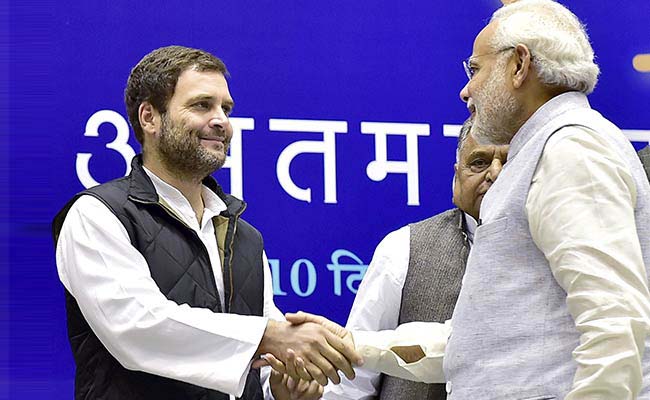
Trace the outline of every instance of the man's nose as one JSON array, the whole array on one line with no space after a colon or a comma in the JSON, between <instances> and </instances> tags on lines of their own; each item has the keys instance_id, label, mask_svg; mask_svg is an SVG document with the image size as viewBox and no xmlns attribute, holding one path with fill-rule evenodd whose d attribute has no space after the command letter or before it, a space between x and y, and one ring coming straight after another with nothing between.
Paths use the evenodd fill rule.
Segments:
<instances>
[{"instance_id":1,"label":"man's nose","mask_svg":"<svg viewBox=\"0 0 650 400\"><path fill-rule=\"evenodd\" d=\"M469 80L461 90L459 94L460 97L463 102L467 103L469 99L469 90L468 92Z\"/></svg>"},{"instance_id":2,"label":"man's nose","mask_svg":"<svg viewBox=\"0 0 650 400\"><path fill-rule=\"evenodd\" d=\"M494 158L487 171L486 176L486 180L492 183L494 183L498 177L503 167L503 165L500 159L496 158Z\"/></svg>"},{"instance_id":3,"label":"man's nose","mask_svg":"<svg viewBox=\"0 0 650 400\"><path fill-rule=\"evenodd\" d=\"M227 121L229 121L228 117L225 113L221 108L218 108L213 114L210 119L209 124L211 128L218 128L225 129L227 124L230 123Z\"/></svg>"}]
</instances>

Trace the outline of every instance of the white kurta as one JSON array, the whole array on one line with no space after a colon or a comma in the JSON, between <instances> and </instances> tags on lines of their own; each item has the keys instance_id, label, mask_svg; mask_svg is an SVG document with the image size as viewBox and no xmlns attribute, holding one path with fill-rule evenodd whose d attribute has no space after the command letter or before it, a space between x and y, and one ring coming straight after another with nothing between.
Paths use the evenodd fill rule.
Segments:
<instances>
[{"instance_id":1,"label":"white kurta","mask_svg":"<svg viewBox=\"0 0 650 400\"><path fill-rule=\"evenodd\" d=\"M635 223L636 188L629 169L624 160L597 133L578 127L565 127L548 140L533 178L526 204L526 209L533 239L548 261L554 277L567 294L567 303L581 337L581 344L572 354L578 365L573 387L566 399L594 399L601 393L612 399L633 399L642 384L641 360L646 336L650 328L650 293ZM367 357L366 364L381 372L388 372L426 382L441 382L442 371L432 367L441 366L444 353L439 347L450 335L442 324L430 323L407 329L408 337L403 337L399 331L355 334L357 348ZM378 385L378 376L359 370L362 380L347 392L336 388L328 392L327 399L371 399ZM405 338L429 351L425 360L416 363L396 365L390 346L405 345ZM382 268L396 270L384 273L382 279L388 282L400 273L406 256L392 245L392 250L382 249L380 258L390 261ZM378 307L363 318L350 314L356 325L349 328L365 328L357 322L367 318L373 330L394 328L378 327L372 320L386 321L379 304L374 293L369 299L358 300L360 304L378 302ZM582 168L568 171L561 168L566 157L573 157ZM407 244L408 232L404 230L388 236L396 243ZM389 295L394 291L388 290L388 299L396 303L385 307L398 309L401 297ZM433 368L420 368L424 361ZM357 297L366 295L360 290ZM356 312L364 313L360 307Z\"/></svg>"},{"instance_id":2,"label":"white kurta","mask_svg":"<svg viewBox=\"0 0 650 400\"><path fill-rule=\"evenodd\" d=\"M377 395L380 388L380 372L403 377L411 380L428 381L442 379L441 363L450 325L434 324L404 324L398 328L402 293L408 270L410 250L410 227L407 225L385 236L377 247L354 301L348 320L346 328L352 330L357 349L364 357L364 368L356 368L356 378L351 381L344 377L338 386L330 385L326 386L323 398L328 400L351 399L370 399ZM414 341L426 349L427 359L408 365L389 349L394 346L413 344ZM477 222L470 216L464 213L466 233L471 243ZM439 376L431 375L435 370L440 372ZM431 341L425 341L424 332ZM375 331L384 331L378 335Z\"/></svg>"}]
</instances>

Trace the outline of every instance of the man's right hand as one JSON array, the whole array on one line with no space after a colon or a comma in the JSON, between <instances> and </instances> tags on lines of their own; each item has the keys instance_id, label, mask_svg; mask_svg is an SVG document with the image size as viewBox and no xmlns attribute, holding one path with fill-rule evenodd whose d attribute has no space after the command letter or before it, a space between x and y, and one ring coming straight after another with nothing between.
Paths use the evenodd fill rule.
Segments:
<instances>
[{"instance_id":1,"label":"man's right hand","mask_svg":"<svg viewBox=\"0 0 650 400\"><path fill-rule=\"evenodd\" d=\"M330 379L335 384L341 383L337 370L342 371L350 380L355 377L352 365L361 365L363 361L360 355L355 351L351 336L346 336L343 332L335 333L319 323L304 321L296 323L282 322L269 320L268 324L256 355L270 353L286 364L291 359L293 365L294 357L303 360L305 367L297 369L291 376L295 379L315 380L324 387ZM288 350L293 349L294 354L290 356Z\"/></svg>"}]
</instances>

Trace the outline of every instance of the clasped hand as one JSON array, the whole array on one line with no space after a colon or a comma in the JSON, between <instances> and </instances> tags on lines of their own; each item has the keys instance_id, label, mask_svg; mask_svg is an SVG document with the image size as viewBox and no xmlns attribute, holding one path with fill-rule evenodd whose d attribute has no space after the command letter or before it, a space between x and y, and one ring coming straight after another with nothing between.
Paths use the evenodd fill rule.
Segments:
<instances>
[{"instance_id":1,"label":"clasped hand","mask_svg":"<svg viewBox=\"0 0 650 400\"><path fill-rule=\"evenodd\" d=\"M277 392L279 381L286 383L289 376L296 382L305 381L304 385L294 384L294 388L302 387L304 393L308 382L315 381L320 385L325 385L330 381L336 384L340 383L339 370L349 379L354 379L355 375L353 367L362 365L363 359L355 350L352 334L341 326L323 317L303 312L285 314L288 322L270 321L260 345L260 353L262 358L254 363L254 367L269 365L277 372L288 376L280 380L276 374L272 382ZM313 393L322 392L322 388L316 389L312 387L309 392Z\"/></svg>"}]
</instances>

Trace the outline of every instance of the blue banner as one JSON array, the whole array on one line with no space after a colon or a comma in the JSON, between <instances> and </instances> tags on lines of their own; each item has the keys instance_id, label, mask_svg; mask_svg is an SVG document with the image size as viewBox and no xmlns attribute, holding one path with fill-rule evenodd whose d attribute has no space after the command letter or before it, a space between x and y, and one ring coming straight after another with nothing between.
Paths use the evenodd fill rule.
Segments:
<instances>
[{"instance_id":1,"label":"blue banner","mask_svg":"<svg viewBox=\"0 0 650 400\"><path fill-rule=\"evenodd\" d=\"M124 87L131 68L149 51L172 43L205 49L223 59L230 71L229 87L236 104L232 120L235 132L226 166L214 175L225 189L249 203L243 217L262 232L272 271L276 303L282 311L306 310L344 323L375 246L391 230L451 208L451 187L457 132L468 113L458 94L467 80L460 61L472 53L473 40L501 1L487 0L377 2L355 1L301 2L297 1L159 2L111 1L10 2L0 7L6 46L3 50L2 118L2 258L0 358L0 399L71 399L73 391L73 364L66 332L63 288L58 279L50 230L52 217L75 192L126 174L131 157L140 150L128 127L123 101ZM565 2L586 24L603 74L590 100L593 106L622 128L638 149L650 142L650 50L650 2L643 0L616 2L578 0Z\"/></svg>"}]
</instances>

